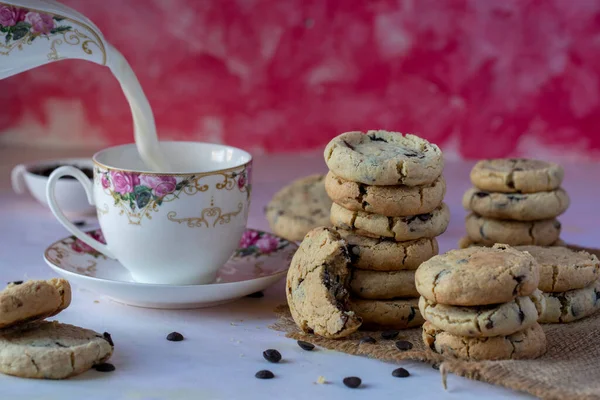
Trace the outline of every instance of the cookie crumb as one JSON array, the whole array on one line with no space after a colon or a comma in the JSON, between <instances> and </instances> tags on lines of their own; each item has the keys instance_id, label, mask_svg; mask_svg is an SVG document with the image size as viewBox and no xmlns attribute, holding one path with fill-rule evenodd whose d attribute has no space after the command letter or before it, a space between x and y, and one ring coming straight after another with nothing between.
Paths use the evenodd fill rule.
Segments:
<instances>
[{"instance_id":1,"label":"cookie crumb","mask_svg":"<svg viewBox=\"0 0 600 400\"><path fill-rule=\"evenodd\" d=\"M92 301L96 304L100 303L100 301L96 300Z\"/></svg>"},{"instance_id":2,"label":"cookie crumb","mask_svg":"<svg viewBox=\"0 0 600 400\"><path fill-rule=\"evenodd\" d=\"M318 384L326 384L327 382L324 376L319 376L316 382Z\"/></svg>"}]
</instances>

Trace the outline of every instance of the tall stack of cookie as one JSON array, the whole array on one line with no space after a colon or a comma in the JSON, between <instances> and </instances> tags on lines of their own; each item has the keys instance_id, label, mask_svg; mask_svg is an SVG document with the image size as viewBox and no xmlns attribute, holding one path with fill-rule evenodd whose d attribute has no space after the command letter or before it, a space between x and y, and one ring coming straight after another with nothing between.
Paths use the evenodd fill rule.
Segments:
<instances>
[{"instance_id":1,"label":"tall stack of cookie","mask_svg":"<svg viewBox=\"0 0 600 400\"><path fill-rule=\"evenodd\" d=\"M560 187L564 174L563 168L556 164L538 160L520 159L495 159L479 161L471 171L470 178L475 187L468 190L463 197L463 206L472 213L466 217L467 237L461 240L460 247L467 247L471 245L491 246L495 243L502 243L515 246L520 245L532 245L549 246L558 244L562 224L555 218L567 210L570 200L566 192Z\"/></svg>"},{"instance_id":2,"label":"tall stack of cookie","mask_svg":"<svg viewBox=\"0 0 600 400\"><path fill-rule=\"evenodd\" d=\"M545 299L537 288L539 280L539 268L535 259L526 252L519 251L506 245L496 244L492 248L476 247L452 251L432 258L421 265L415 275L417 291L421 294L419 308L426 321L423 326L423 340L433 351L443 355L472 360L486 360L536 358L546 351L546 335L536 320L545 312Z\"/></svg>"},{"instance_id":3,"label":"tall stack of cookie","mask_svg":"<svg viewBox=\"0 0 600 400\"><path fill-rule=\"evenodd\" d=\"M418 294L414 281L414 272L421 263L438 254L438 244L435 238L446 230L449 220L449 211L443 200L446 190L445 182L442 176L443 164L442 153L438 147L414 135L382 131L370 131L365 134L361 132L347 132L333 139L325 148L325 160L330 170L325 180L325 188L333 203L331 210L331 222L340 236L348 243L351 261L350 291L352 296L350 307L363 321L363 327L375 329L401 329L421 325L423 321L418 309Z\"/></svg>"}]
</instances>

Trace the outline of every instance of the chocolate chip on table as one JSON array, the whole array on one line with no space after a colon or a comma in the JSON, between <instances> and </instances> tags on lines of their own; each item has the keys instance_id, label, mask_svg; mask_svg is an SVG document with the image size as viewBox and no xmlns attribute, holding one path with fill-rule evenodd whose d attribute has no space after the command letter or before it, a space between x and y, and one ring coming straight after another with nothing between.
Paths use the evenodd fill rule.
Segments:
<instances>
[{"instance_id":1,"label":"chocolate chip on table","mask_svg":"<svg viewBox=\"0 0 600 400\"><path fill-rule=\"evenodd\" d=\"M102 364L98 364L93 367L96 371L103 372L111 372L115 370L115 366L113 364L107 363L100 363Z\"/></svg>"},{"instance_id":2,"label":"chocolate chip on table","mask_svg":"<svg viewBox=\"0 0 600 400\"><path fill-rule=\"evenodd\" d=\"M395 342L395 345L399 350L404 351L410 350L413 348L413 344L411 342L403 340L402 340Z\"/></svg>"},{"instance_id":3,"label":"chocolate chip on table","mask_svg":"<svg viewBox=\"0 0 600 400\"><path fill-rule=\"evenodd\" d=\"M253 298L260 298L264 297L264 293L261 291L257 291L259 292L252 293L246 296L246 297Z\"/></svg>"},{"instance_id":4,"label":"chocolate chip on table","mask_svg":"<svg viewBox=\"0 0 600 400\"><path fill-rule=\"evenodd\" d=\"M114 343L111 336L108 332L104 332L103 334L103 338L113 347L114 347Z\"/></svg>"},{"instance_id":5,"label":"chocolate chip on table","mask_svg":"<svg viewBox=\"0 0 600 400\"><path fill-rule=\"evenodd\" d=\"M274 374L271 371L267 370L260 370L262 371L258 371L255 375L256 378L261 379L270 379L274 378Z\"/></svg>"},{"instance_id":6,"label":"chocolate chip on table","mask_svg":"<svg viewBox=\"0 0 600 400\"><path fill-rule=\"evenodd\" d=\"M402 368L398 368L394 370L393 369L392 376L395 377L404 378L410 376L410 374L406 369Z\"/></svg>"},{"instance_id":7,"label":"chocolate chip on table","mask_svg":"<svg viewBox=\"0 0 600 400\"><path fill-rule=\"evenodd\" d=\"M360 339L359 344L375 344L376 342L376 341L373 337L369 336L363 337L365 338Z\"/></svg>"},{"instance_id":8,"label":"chocolate chip on table","mask_svg":"<svg viewBox=\"0 0 600 400\"><path fill-rule=\"evenodd\" d=\"M312 351L315 347L315 345L311 343L304 341L298 340L297 343L301 349L308 351Z\"/></svg>"},{"instance_id":9,"label":"chocolate chip on table","mask_svg":"<svg viewBox=\"0 0 600 400\"><path fill-rule=\"evenodd\" d=\"M277 363L281 361L282 357L280 352L274 349L269 349L263 352L263 357L268 361L272 363Z\"/></svg>"},{"instance_id":10,"label":"chocolate chip on table","mask_svg":"<svg viewBox=\"0 0 600 400\"><path fill-rule=\"evenodd\" d=\"M388 331L383 331L381 334L381 338L386 340L390 340L395 338L398 336L399 332L398 330L386 330Z\"/></svg>"},{"instance_id":11,"label":"chocolate chip on table","mask_svg":"<svg viewBox=\"0 0 600 400\"><path fill-rule=\"evenodd\" d=\"M8 284L19 285L23 284L24 281L21 280L19 281L8 282Z\"/></svg>"},{"instance_id":12,"label":"chocolate chip on table","mask_svg":"<svg viewBox=\"0 0 600 400\"><path fill-rule=\"evenodd\" d=\"M350 388L357 388L361 385L362 381L359 377L347 377L343 379L343 381L344 385Z\"/></svg>"},{"instance_id":13,"label":"chocolate chip on table","mask_svg":"<svg viewBox=\"0 0 600 400\"><path fill-rule=\"evenodd\" d=\"M184 336L181 334L177 332L172 332L167 335L166 339L169 341L177 342L182 341L184 340Z\"/></svg>"},{"instance_id":14,"label":"chocolate chip on table","mask_svg":"<svg viewBox=\"0 0 600 400\"><path fill-rule=\"evenodd\" d=\"M432 364L432 368L436 370L439 370L440 369L440 365L438 364Z\"/></svg>"}]
</instances>

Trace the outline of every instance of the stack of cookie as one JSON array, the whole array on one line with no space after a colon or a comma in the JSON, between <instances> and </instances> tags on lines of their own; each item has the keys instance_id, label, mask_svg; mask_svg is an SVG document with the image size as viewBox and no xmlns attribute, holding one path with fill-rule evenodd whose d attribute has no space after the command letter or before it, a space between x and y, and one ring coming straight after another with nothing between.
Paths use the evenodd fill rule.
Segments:
<instances>
[{"instance_id":1,"label":"stack of cookie","mask_svg":"<svg viewBox=\"0 0 600 400\"><path fill-rule=\"evenodd\" d=\"M451 251L443 255L436 256L422 264L416 272L416 286L420 295L419 308L426 321L423 326L423 339L426 345L435 352L448 356L473 360L487 360L536 358L546 351L545 335L537 320L545 311L545 299L537 288L539 280L539 268L535 259L529 254L504 245L496 244L492 248L476 247Z\"/></svg>"},{"instance_id":2,"label":"stack of cookie","mask_svg":"<svg viewBox=\"0 0 600 400\"><path fill-rule=\"evenodd\" d=\"M93 331L44 319L56 315L69 306L71 298L71 289L68 281L61 279L51 279L47 281L11 282L6 289L0 291L0 373L26 378L51 379L62 379L79 374L95 366L99 371L101 366L112 354L114 345L109 333L99 334Z\"/></svg>"},{"instance_id":3,"label":"stack of cookie","mask_svg":"<svg viewBox=\"0 0 600 400\"><path fill-rule=\"evenodd\" d=\"M414 282L414 270L422 263L438 253L438 244L435 238L446 230L449 220L449 211L443 200L446 190L445 182L442 176L443 164L442 153L438 147L416 136L384 131L370 131L365 134L361 132L347 132L333 139L325 148L325 160L330 170L325 179L325 188L333 203L331 209L331 222L336 228L337 233L348 243L351 261L350 291L352 295L351 308L363 319L363 327L377 329L401 329L421 325L423 321L418 311L417 293Z\"/></svg>"},{"instance_id":4,"label":"stack of cookie","mask_svg":"<svg viewBox=\"0 0 600 400\"><path fill-rule=\"evenodd\" d=\"M546 305L545 312L539 317L539 322L546 323L566 323L578 320L591 315L600 309L600 262L596 256L584 251L576 251L563 247L520 246L515 249L527 252L533 256L539 264L540 272L540 279L538 287L543 293Z\"/></svg>"},{"instance_id":5,"label":"stack of cookie","mask_svg":"<svg viewBox=\"0 0 600 400\"><path fill-rule=\"evenodd\" d=\"M515 246L520 245L531 245L548 246L560 244L559 237L562 224L555 218L567 210L570 200L566 192L560 187L564 174L563 168L556 164L538 160L518 159L497 159L479 161L471 171L470 178L475 187L468 190L463 197L463 207L471 212L466 219L467 237L462 239L459 245L464 248L473 245L491 246L495 243L502 243Z\"/></svg>"}]
</instances>

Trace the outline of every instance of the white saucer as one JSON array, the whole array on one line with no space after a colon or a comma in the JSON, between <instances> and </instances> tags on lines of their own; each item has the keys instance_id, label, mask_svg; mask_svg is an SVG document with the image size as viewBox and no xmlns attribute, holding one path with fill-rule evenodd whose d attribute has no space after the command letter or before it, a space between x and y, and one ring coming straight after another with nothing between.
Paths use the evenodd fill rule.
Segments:
<instances>
[{"instance_id":1,"label":"white saucer","mask_svg":"<svg viewBox=\"0 0 600 400\"><path fill-rule=\"evenodd\" d=\"M169 309L199 308L212 306L228 302L267 288L285 276L292 257L298 247L295 243L265 232L247 229L243 237L241 246L227 263L219 269L216 283L203 285L167 285L138 283L133 280L128 272L118 261L107 258L71 236L56 242L45 251L44 257L49 266L72 283L100 294L118 302L141 307Z\"/></svg>"}]
</instances>

